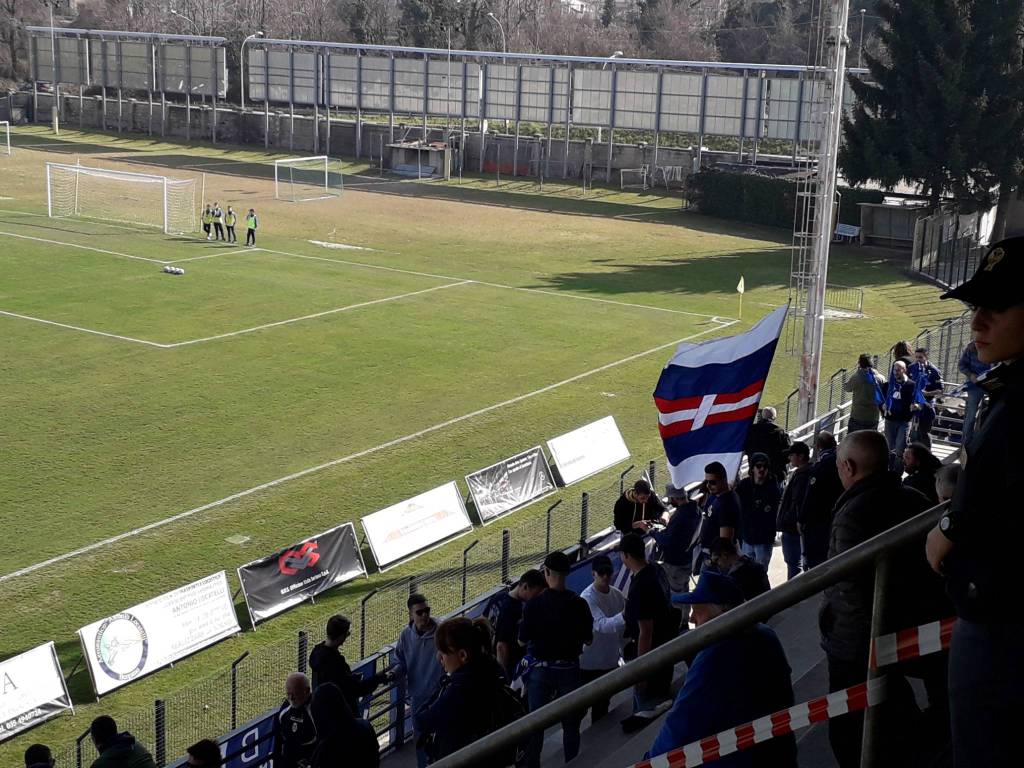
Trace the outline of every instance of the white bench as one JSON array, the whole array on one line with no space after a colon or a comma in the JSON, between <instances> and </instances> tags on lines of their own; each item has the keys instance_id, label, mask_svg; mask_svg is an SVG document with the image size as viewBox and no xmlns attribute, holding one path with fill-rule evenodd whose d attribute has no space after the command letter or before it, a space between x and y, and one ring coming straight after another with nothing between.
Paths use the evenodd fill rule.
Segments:
<instances>
[{"instance_id":1,"label":"white bench","mask_svg":"<svg viewBox=\"0 0 1024 768\"><path fill-rule=\"evenodd\" d=\"M861 227L848 224L838 223L835 230L834 237L834 241L841 242L845 237L852 243L855 239L859 239Z\"/></svg>"}]
</instances>

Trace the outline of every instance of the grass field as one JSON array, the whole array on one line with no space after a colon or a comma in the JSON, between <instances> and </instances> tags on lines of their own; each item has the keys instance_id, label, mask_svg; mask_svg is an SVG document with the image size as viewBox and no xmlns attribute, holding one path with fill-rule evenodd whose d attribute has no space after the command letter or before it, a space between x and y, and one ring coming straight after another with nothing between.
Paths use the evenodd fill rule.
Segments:
<instances>
[{"instance_id":1,"label":"grass field","mask_svg":"<svg viewBox=\"0 0 1024 768\"><path fill-rule=\"evenodd\" d=\"M235 567L313 533L382 508L608 414L614 415L635 458L645 460L661 452L650 392L675 343L740 330L786 299L789 265L788 234L680 213L678 199L597 189L584 198L572 185L549 184L541 195L531 182L468 178L462 184L381 179L358 163L346 163L346 192L339 198L294 205L273 200L271 156L246 148L184 144L23 128L14 131L14 155L0 158L0 518L10 548L0 575L0 659L53 639L67 673L80 658L76 628L209 573ZM82 164L205 179L206 199L258 211L262 223L256 250L45 215L45 161L75 162ZM165 670L91 704L89 677L81 665L68 681L78 709L0 747L5 763L32 740L66 746L100 710L122 716L223 669L244 650L270 645L357 603L361 594L391 579L452 564L463 542L436 550L384 575L353 583ZM835 248L830 282L865 288L865 318L829 322L826 337L825 375L867 351L878 351L950 315L933 288L904 277L899 258L866 248ZM780 402L793 387L795 360L779 355L764 402ZM748 288L741 322L734 287L742 274ZM162 274L162 261L186 267L184 277ZM500 536L500 525L474 533L480 539ZM529 508L514 515L528 520L544 510Z\"/></svg>"}]
</instances>

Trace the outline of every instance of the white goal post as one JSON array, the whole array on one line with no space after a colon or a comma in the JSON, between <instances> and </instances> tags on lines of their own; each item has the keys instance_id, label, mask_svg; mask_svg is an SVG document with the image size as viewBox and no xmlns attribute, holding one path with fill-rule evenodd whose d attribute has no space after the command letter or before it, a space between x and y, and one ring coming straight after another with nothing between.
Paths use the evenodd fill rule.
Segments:
<instances>
[{"instance_id":1,"label":"white goal post","mask_svg":"<svg viewBox=\"0 0 1024 768\"><path fill-rule=\"evenodd\" d=\"M332 171L330 167L330 160L328 156L312 156L274 160L275 199L296 202L316 200L340 195L343 190L343 178L340 170Z\"/></svg>"},{"instance_id":2,"label":"white goal post","mask_svg":"<svg viewBox=\"0 0 1024 768\"><path fill-rule=\"evenodd\" d=\"M196 231L195 179L176 180L163 176L84 166L46 162L48 213L49 217L78 217L125 223L138 226L160 228L165 234L184 234Z\"/></svg>"},{"instance_id":3,"label":"white goal post","mask_svg":"<svg viewBox=\"0 0 1024 768\"><path fill-rule=\"evenodd\" d=\"M8 121L0 121L0 154L11 155L10 132L10 125Z\"/></svg>"}]
</instances>

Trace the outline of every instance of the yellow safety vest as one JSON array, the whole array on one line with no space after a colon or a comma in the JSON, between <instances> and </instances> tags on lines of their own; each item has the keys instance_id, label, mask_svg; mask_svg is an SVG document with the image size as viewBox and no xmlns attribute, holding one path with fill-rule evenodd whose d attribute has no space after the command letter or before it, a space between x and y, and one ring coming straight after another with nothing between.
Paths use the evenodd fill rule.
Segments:
<instances>
[{"instance_id":1,"label":"yellow safety vest","mask_svg":"<svg viewBox=\"0 0 1024 768\"><path fill-rule=\"evenodd\" d=\"M255 216L250 216L246 218L247 229L253 229L257 228L257 220Z\"/></svg>"},{"instance_id":2,"label":"yellow safety vest","mask_svg":"<svg viewBox=\"0 0 1024 768\"><path fill-rule=\"evenodd\" d=\"M204 224L211 224L213 221L213 217L212 212L204 212L202 219Z\"/></svg>"},{"instance_id":3,"label":"yellow safety vest","mask_svg":"<svg viewBox=\"0 0 1024 768\"><path fill-rule=\"evenodd\" d=\"M225 216L225 224L230 227L230 226L234 226L236 221L236 217L234 213L227 213Z\"/></svg>"}]
</instances>

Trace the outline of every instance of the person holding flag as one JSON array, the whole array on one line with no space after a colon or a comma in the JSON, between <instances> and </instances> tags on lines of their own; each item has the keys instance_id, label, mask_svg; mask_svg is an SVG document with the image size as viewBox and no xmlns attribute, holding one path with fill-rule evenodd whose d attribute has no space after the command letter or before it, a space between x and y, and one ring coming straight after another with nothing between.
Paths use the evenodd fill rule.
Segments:
<instances>
[{"instance_id":1,"label":"person holding flag","mask_svg":"<svg viewBox=\"0 0 1024 768\"><path fill-rule=\"evenodd\" d=\"M748 431L758 407L788 309L788 303L762 318L749 332L696 344L682 343L662 372L653 396L659 413L659 428L668 460L671 483L676 487L682 488L705 479L705 468L717 461L724 468L726 477L735 477L738 472Z\"/></svg>"}]
</instances>

